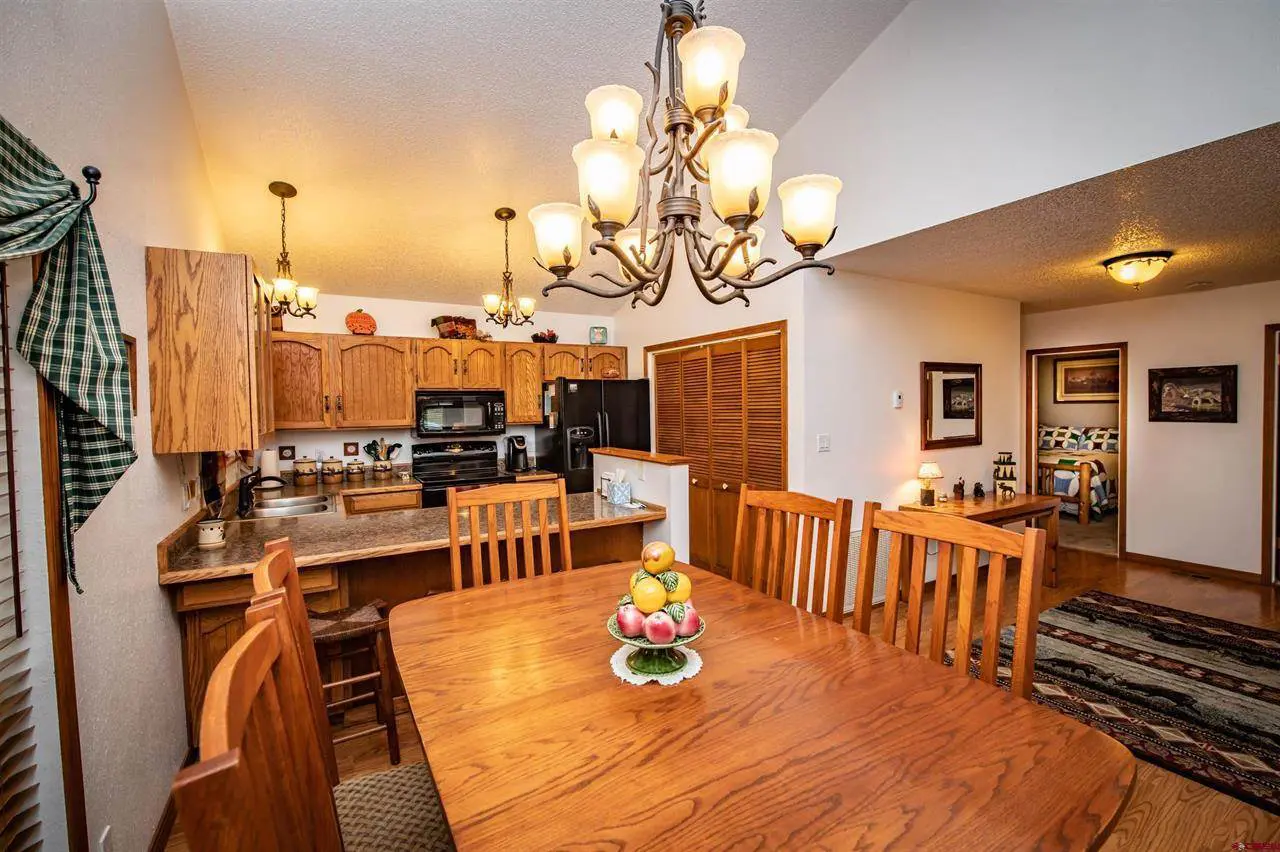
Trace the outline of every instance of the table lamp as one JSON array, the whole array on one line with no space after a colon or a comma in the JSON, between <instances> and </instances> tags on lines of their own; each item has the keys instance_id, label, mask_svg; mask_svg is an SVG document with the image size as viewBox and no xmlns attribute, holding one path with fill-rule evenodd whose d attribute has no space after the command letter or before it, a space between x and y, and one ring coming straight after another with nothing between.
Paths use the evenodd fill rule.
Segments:
<instances>
[{"instance_id":1,"label":"table lamp","mask_svg":"<svg viewBox=\"0 0 1280 852\"><path fill-rule=\"evenodd\" d=\"M936 462L927 461L922 463L917 474L921 486L919 502L921 506L935 506L935 492L932 484L935 479L942 478L943 474L939 466Z\"/></svg>"}]
</instances>

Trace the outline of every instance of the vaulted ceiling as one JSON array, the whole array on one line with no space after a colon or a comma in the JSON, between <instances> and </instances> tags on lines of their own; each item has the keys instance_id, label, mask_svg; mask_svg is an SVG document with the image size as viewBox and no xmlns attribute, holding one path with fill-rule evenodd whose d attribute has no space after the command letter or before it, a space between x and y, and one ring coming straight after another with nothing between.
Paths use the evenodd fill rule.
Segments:
<instances>
[{"instance_id":1,"label":"vaulted ceiling","mask_svg":"<svg viewBox=\"0 0 1280 852\"><path fill-rule=\"evenodd\" d=\"M549 277L532 262L533 242L526 210L543 201L576 200L576 174L568 152L589 131L582 98L604 82L630 85L648 96L650 84L644 61L651 59L659 23L658 0L273 0L165 0L228 248L252 253L262 271L271 273L279 245L279 205L266 189L272 179L292 182L300 192L289 204L289 247L297 279L330 292L471 304L498 285L502 263L502 228L492 215L497 206L515 207L511 253L518 293L538 296L541 309L602 314L622 305L560 290L545 299L537 292ZM731 26L748 42L737 98L751 112L751 124L782 135L906 5L906 0L808 0L708 0L709 23Z\"/></svg>"}]
</instances>

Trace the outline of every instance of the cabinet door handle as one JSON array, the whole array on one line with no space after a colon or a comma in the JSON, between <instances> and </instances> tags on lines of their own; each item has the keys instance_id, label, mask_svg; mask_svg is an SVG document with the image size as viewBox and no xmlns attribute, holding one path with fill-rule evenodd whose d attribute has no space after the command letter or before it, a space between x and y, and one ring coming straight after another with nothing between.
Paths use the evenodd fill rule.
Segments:
<instances>
[{"instance_id":1,"label":"cabinet door handle","mask_svg":"<svg viewBox=\"0 0 1280 852\"><path fill-rule=\"evenodd\" d=\"M459 363L457 359L453 359L453 371L456 376L459 372Z\"/></svg>"},{"instance_id":2,"label":"cabinet door handle","mask_svg":"<svg viewBox=\"0 0 1280 852\"><path fill-rule=\"evenodd\" d=\"M580 371L585 375L590 375L589 366L589 361L585 358L580 359Z\"/></svg>"},{"instance_id":3,"label":"cabinet door handle","mask_svg":"<svg viewBox=\"0 0 1280 852\"><path fill-rule=\"evenodd\" d=\"M343 395L339 394L336 399L337 411L342 412L343 410Z\"/></svg>"},{"instance_id":4,"label":"cabinet door handle","mask_svg":"<svg viewBox=\"0 0 1280 852\"><path fill-rule=\"evenodd\" d=\"M324 398L324 409L326 413L330 412L331 408L330 399L330 395L325 393Z\"/></svg>"},{"instance_id":5,"label":"cabinet door handle","mask_svg":"<svg viewBox=\"0 0 1280 852\"><path fill-rule=\"evenodd\" d=\"M728 491L729 489L729 484L727 483L722 483L722 491Z\"/></svg>"},{"instance_id":6,"label":"cabinet door handle","mask_svg":"<svg viewBox=\"0 0 1280 852\"><path fill-rule=\"evenodd\" d=\"M693 485L697 485L699 480L695 477L690 479L690 483Z\"/></svg>"}]
</instances>

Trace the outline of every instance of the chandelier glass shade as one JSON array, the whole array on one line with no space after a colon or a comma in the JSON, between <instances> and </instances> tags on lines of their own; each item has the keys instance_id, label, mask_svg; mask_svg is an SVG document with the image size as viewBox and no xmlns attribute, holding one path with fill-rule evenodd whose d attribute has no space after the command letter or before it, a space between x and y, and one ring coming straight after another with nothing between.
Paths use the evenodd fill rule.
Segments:
<instances>
[{"instance_id":1,"label":"chandelier glass shade","mask_svg":"<svg viewBox=\"0 0 1280 852\"><path fill-rule=\"evenodd\" d=\"M287 215L286 200L297 195L297 190L293 185L280 181L273 181L269 186L269 191L280 199L281 211L281 250L276 262L277 276L269 283L258 279L265 300L270 305L273 316L280 317L285 314L299 318L315 318L314 310L318 303L319 292L317 287L299 285L294 278L287 247L286 234Z\"/></svg>"},{"instance_id":2,"label":"chandelier glass shade","mask_svg":"<svg viewBox=\"0 0 1280 852\"><path fill-rule=\"evenodd\" d=\"M646 64L654 83L647 107L641 95L628 87L612 85L592 89L585 100L592 136L571 150L578 174L579 204L551 203L531 209L539 265L556 278L542 289L545 296L557 288L571 288L606 298L631 297L632 303L659 304L668 289L680 249L701 295L717 305L737 298L747 302L747 293L807 267L834 272L834 267L815 258L834 236L836 203L842 182L827 175L806 175L786 181L778 187L784 234L801 258L767 274L763 269L777 262L760 254L765 231L757 223L768 208L773 186L773 161L778 149L778 138L764 130L748 127L749 113L735 102L745 41L730 28L704 25L701 0L663 0L662 19L653 61ZM617 260L618 272L591 272L601 283L576 280L571 276L582 260L584 219L599 235L588 247L592 255L605 251ZM698 183L708 186L710 206L722 226L703 229Z\"/></svg>"},{"instance_id":3,"label":"chandelier glass shade","mask_svg":"<svg viewBox=\"0 0 1280 852\"><path fill-rule=\"evenodd\" d=\"M509 252L509 223L515 216L515 212L510 208L503 207L495 211L495 218L503 222L504 230L504 269L500 293L485 294L482 298L482 305L487 315L487 320L503 327L511 325L518 326L532 323L532 316L535 312L536 304L532 298L524 297L516 299L513 295L513 277L510 269Z\"/></svg>"}]
</instances>

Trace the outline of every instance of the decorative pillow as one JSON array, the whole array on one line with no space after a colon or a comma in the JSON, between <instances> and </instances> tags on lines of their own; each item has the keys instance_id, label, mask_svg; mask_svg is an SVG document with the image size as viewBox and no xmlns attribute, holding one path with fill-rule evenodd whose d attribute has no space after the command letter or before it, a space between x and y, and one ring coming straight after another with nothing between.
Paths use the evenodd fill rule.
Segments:
<instances>
[{"instance_id":1,"label":"decorative pillow","mask_svg":"<svg viewBox=\"0 0 1280 852\"><path fill-rule=\"evenodd\" d=\"M1056 427L1041 425L1038 428L1037 444L1039 449L1046 450L1053 448L1051 440Z\"/></svg>"},{"instance_id":2,"label":"decorative pillow","mask_svg":"<svg viewBox=\"0 0 1280 852\"><path fill-rule=\"evenodd\" d=\"M1080 443L1082 436L1081 430L1076 427L1065 426L1050 429L1047 438L1042 435L1040 439L1040 448L1074 451L1080 449Z\"/></svg>"},{"instance_id":3,"label":"decorative pillow","mask_svg":"<svg viewBox=\"0 0 1280 852\"><path fill-rule=\"evenodd\" d=\"M1111 453L1119 453L1119 427L1086 427L1083 431L1079 445L1079 450L1088 450Z\"/></svg>"}]
</instances>

